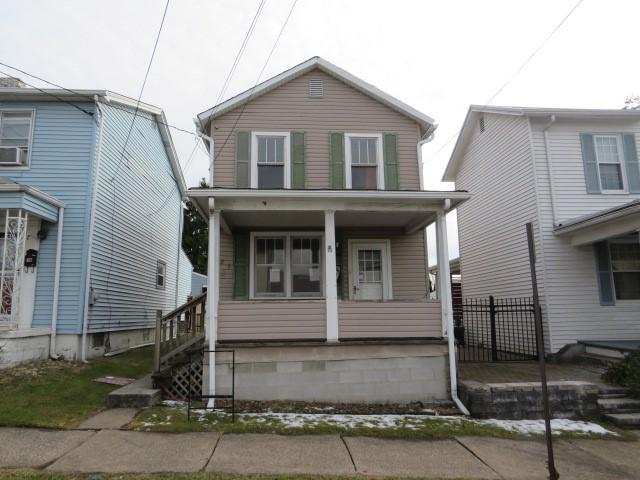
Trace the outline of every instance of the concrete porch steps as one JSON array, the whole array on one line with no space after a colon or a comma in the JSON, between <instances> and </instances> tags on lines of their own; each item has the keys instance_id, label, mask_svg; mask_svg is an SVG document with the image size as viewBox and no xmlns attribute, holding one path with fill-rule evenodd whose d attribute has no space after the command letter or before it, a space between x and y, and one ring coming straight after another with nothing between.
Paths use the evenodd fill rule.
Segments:
<instances>
[{"instance_id":1,"label":"concrete porch steps","mask_svg":"<svg viewBox=\"0 0 640 480\"><path fill-rule=\"evenodd\" d=\"M150 374L147 376L137 380L130 384L113 391L107 396L106 405L109 408L142 408L152 406L160 402L161 398L161 390L153 388L153 382Z\"/></svg>"},{"instance_id":2,"label":"concrete porch steps","mask_svg":"<svg viewBox=\"0 0 640 480\"><path fill-rule=\"evenodd\" d=\"M597 402L603 419L623 429L636 429L640 428L640 399L636 398L630 396L631 392L629 389L611 386L602 386L599 390L599 394Z\"/></svg>"}]
</instances>

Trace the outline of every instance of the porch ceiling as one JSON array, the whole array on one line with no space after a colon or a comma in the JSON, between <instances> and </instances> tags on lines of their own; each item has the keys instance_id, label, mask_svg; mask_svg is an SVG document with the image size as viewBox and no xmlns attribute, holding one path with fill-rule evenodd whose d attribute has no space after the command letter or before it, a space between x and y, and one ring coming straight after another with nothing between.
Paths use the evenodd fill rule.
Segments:
<instances>
[{"instance_id":1,"label":"porch ceiling","mask_svg":"<svg viewBox=\"0 0 640 480\"><path fill-rule=\"evenodd\" d=\"M227 210L221 213L229 228L315 228L322 229L324 225L324 213L319 211L244 211ZM432 222L435 217L435 212L409 212L367 211L338 211L335 215L335 227L340 228L398 228L409 231Z\"/></svg>"}]
</instances>

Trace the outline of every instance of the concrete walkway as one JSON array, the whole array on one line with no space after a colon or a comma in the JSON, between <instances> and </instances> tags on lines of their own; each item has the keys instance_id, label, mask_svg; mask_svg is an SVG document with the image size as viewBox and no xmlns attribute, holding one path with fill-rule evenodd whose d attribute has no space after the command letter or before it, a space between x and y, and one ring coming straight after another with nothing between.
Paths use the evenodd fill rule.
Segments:
<instances>
[{"instance_id":1,"label":"concrete walkway","mask_svg":"<svg viewBox=\"0 0 640 480\"><path fill-rule=\"evenodd\" d=\"M535 441L520 441L481 437L464 437L439 441L385 439L331 435L286 436L263 434L186 433L182 434L137 432L111 429L66 431L9 428L0 428L0 468L32 467L57 472L102 473L136 473L209 471L242 474L258 473L273 474L296 473L326 475L374 475L378 476L489 479L546 479L546 451L543 443ZM562 479L601 479L616 480L637 478L640 470L640 442L625 442L609 440L556 440L556 464Z\"/></svg>"}]
</instances>

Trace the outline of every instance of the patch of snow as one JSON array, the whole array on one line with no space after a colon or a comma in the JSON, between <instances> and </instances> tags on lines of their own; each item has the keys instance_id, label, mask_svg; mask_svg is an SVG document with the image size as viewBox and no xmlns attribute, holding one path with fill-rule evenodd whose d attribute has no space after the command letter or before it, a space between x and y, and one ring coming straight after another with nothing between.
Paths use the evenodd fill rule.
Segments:
<instances>
[{"instance_id":1,"label":"patch of snow","mask_svg":"<svg viewBox=\"0 0 640 480\"><path fill-rule=\"evenodd\" d=\"M488 419L484 420L475 420L476 423L494 426L513 432L528 435L545 433L545 425L544 420L509 420ZM552 433L557 435L563 432L572 432L588 434L617 435L618 434L609 430L596 423L566 419L551 419L551 425Z\"/></svg>"}]
</instances>

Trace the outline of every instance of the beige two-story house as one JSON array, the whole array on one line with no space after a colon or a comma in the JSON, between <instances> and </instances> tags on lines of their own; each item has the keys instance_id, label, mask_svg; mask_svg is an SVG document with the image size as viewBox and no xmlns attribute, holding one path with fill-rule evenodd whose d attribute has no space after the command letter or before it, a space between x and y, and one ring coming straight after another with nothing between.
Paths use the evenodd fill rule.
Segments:
<instances>
[{"instance_id":1,"label":"beige two-story house","mask_svg":"<svg viewBox=\"0 0 640 480\"><path fill-rule=\"evenodd\" d=\"M210 189L190 189L190 198L209 214L208 343L235 349L237 366L236 398L379 402L447 399L451 374L447 334L451 320L451 299L445 286L438 301L429 299L425 226L437 221L440 258L447 258L445 214L469 197L465 192L434 192L422 190L421 145L432 138L436 127L433 119L317 56L197 115L199 127L208 140L211 158ZM205 381L210 392L227 388L227 370L221 367Z\"/></svg>"}]
</instances>

